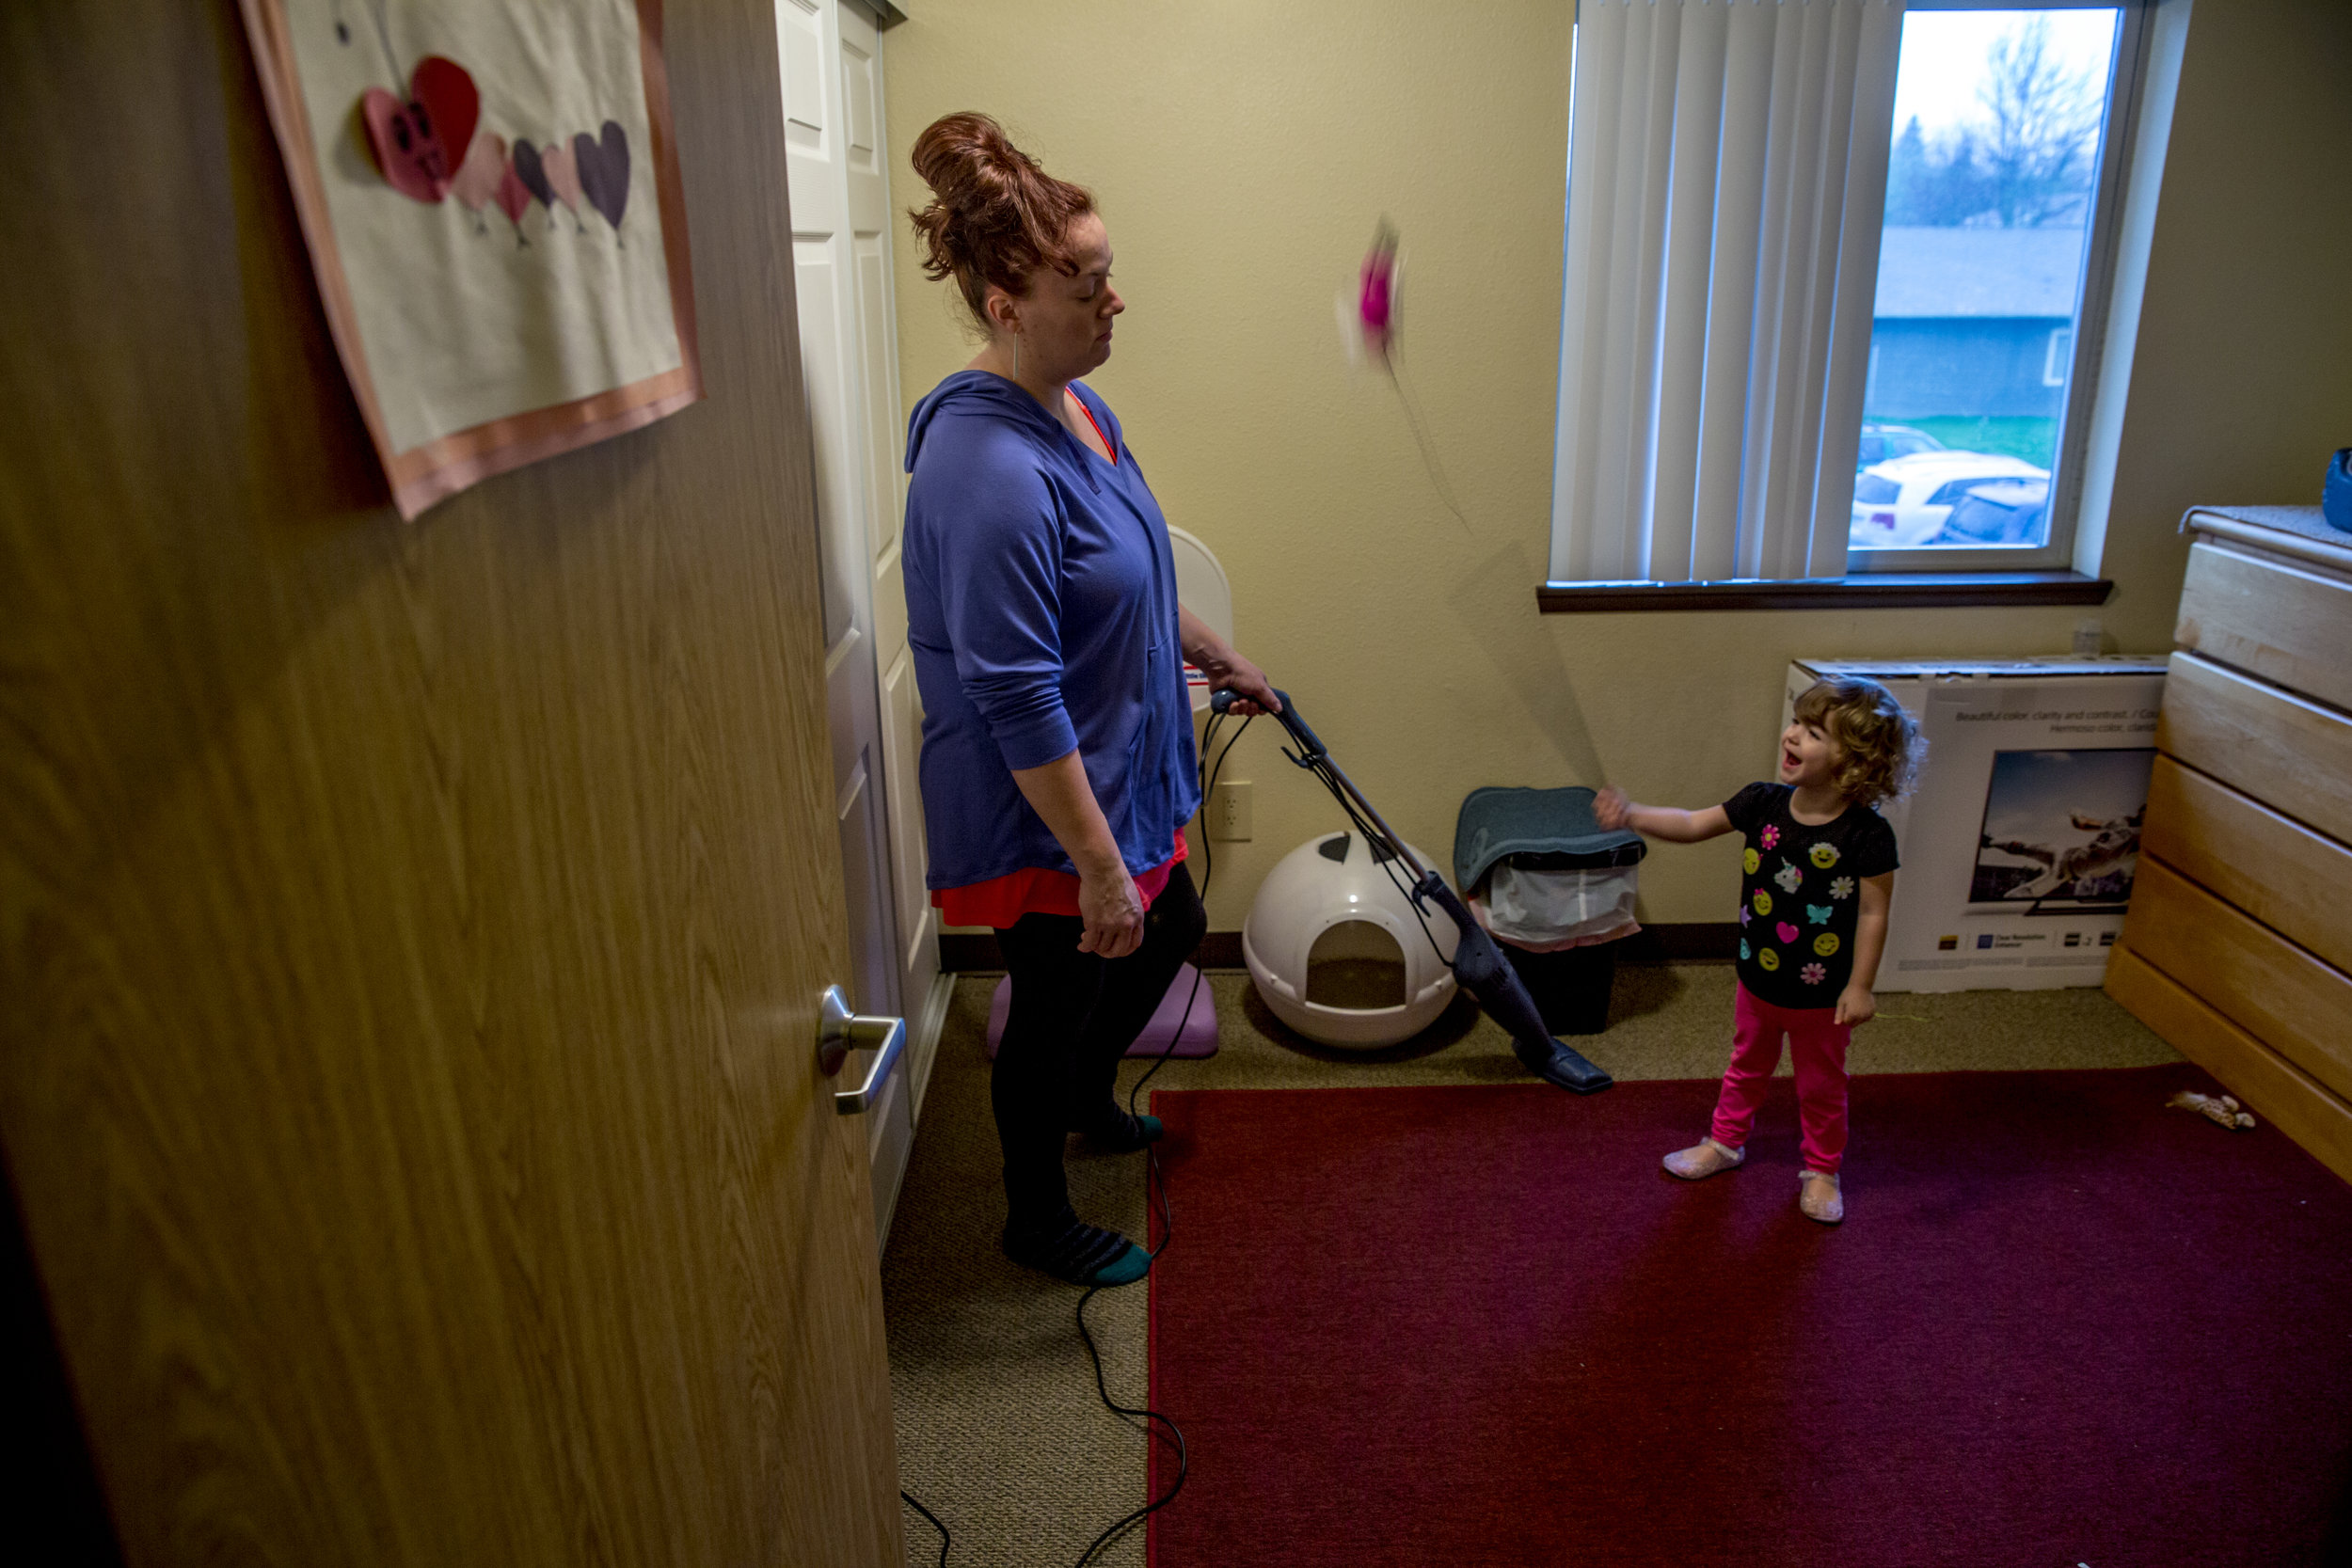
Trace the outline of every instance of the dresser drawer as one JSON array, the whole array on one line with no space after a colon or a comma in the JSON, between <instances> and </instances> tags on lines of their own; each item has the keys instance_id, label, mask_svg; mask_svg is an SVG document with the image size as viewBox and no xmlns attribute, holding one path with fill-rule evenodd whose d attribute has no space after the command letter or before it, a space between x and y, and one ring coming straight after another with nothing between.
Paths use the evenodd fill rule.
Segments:
<instances>
[{"instance_id":1,"label":"dresser drawer","mask_svg":"<svg viewBox=\"0 0 2352 1568\"><path fill-rule=\"evenodd\" d=\"M2201 543L2192 547L2174 640L2185 648L2342 708L2352 709L2352 584L2317 568L2285 563L2221 545Z\"/></svg>"},{"instance_id":2,"label":"dresser drawer","mask_svg":"<svg viewBox=\"0 0 2352 1568\"><path fill-rule=\"evenodd\" d=\"M2352 722L2344 714L2186 653L2172 654L2155 741L2162 751L2336 840L2352 843Z\"/></svg>"},{"instance_id":3,"label":"dresser drawer","mask_svg":"<svg viewBox=\"0 0 2352 1568\"><path fill-rule=\"evenodd\" d=\"M2122 942L2126 946L2341 1097L2352 1101L2352 979L2153 857L2143 855L2135 881Z\"/></svg>"},{"instance_id":4,"label":"dresser drawer","mask_svg":"<svg viewBox=\"0 0 2352 1568\"><path fill-rule=\"evenodd\" d=\"M2152 771L2141 848L2340 970L2352 973L2352 848L2304 827L2219 782L2160 754Z\"/></svg>"},{"instance_id":5,"label":"dresser drawer","mask_svg":"<svg viewBox=\"0 0 2352 1568\"><path fill-rule=\"evenodd\" d=\"M2105 988L2107 994L2185 1056L2206 1069L2261 1118L2274 1125L2347 1180L2352 1180L2352 1106L2151 965L2128 947L2119 947L2111 954Z\"/></svg>"}]
</instances>

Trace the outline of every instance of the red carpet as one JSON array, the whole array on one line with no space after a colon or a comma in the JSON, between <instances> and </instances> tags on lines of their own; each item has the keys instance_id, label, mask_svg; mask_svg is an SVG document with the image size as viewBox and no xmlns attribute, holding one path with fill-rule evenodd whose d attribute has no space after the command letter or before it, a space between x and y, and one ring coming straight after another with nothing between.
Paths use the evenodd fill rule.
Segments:
<instances>
[{"instance_id":1,"label":"red carpet","mask_svg":"<svg viewBox=\"0 0 2352 1568\"><path fill-rule=\"evenodd\" d=\"M2323 1563L2344 1539L2352 1456L2352 1191L2270 1128L2232 1134L2163 1101L2204 1075L2180 1066L2123 1071L1887 1076L1855 1081L1846 1226L1829 1231L1797 1213L1793 1090L1783 1080L1741 1170L1692 1186L1664 1176L1657 1160L1705 1129L1712 1082L1629 1083L1585 1101L1545 1086L1160 1092L1177 1234L1152 1275L1152 1403L1182 1422L1193 1457L1185 1492L1152 1522L1154 1568L1361 1568L1371 1564L1848 1565L2156 1568Z\"/></svg>"}]
</instances>

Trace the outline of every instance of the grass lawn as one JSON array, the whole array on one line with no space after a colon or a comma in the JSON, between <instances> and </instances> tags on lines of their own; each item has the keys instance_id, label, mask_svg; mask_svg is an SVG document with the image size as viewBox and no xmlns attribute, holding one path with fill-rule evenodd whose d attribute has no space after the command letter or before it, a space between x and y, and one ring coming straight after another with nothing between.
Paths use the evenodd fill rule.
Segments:
<instances>
[{"instance_id":1,"label":"grass lawn","mask_svg":"<svg viewBox=\"0 0 2352 1568\"><path fill-rule=\"evenodd\" d=\"M2050 417L1939 416L1885 420L1925 432L1950 449L2014 456L2046 469L2053 466L2058 420ZM1876 422L1877 416L1865 416Z\"/></svg>"}]
</instances>

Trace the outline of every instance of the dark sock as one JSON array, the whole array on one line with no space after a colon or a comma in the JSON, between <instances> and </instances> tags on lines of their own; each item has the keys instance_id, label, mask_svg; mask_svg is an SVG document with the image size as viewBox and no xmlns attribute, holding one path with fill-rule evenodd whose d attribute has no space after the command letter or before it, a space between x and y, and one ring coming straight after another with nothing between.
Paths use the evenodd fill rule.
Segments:
<instances>
[{"instance_id":1,"label":"dark sock","mask_svg":"<svg viewBox=\"0 0 2352 1568\"><path fill-rule=\"evenodd\" d=\"M1132 1115L1112 1102L1104 1105L1089 1119L1072 1129L1098 1147L1113 1152L1132 1152L1160 1140L1164 1130L1162 1121L1155 1117Z\"/></svg>"},{"instance_id":2,"label":"dark sock","mask_svg":"<svg viewBox=\"0 0 2352 1568\"><path fill-rule=\"evenodd\" d=\"M1042 1225L1007 1225L1003 1246L1010 1259L1081 1287L1122 1285L1142 1277L1150 1270L1151 1255L1120 1233L1085 1224L1066 1206Z\"/></svg>"}]
</instances>

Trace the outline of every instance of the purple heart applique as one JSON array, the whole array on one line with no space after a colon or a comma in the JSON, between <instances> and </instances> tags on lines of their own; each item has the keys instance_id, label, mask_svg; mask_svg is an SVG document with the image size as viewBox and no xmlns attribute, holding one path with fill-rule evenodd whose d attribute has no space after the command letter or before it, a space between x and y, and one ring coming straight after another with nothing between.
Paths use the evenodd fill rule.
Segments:
<instances>
[{"instance_id":1,"label":"purple heart applique","mask_svg":"<svg viewBox=\"0 0 2352 1568\"><path fill-rule=\"evenodd\" d=\"M538 202L551 208L554 198L552 186L544 168L539 151L526 139L517 139L513 147L512 166L524 186Z\"/></svg>"},{"instance_id":2,"label":"purple heart applique","mask_svg":"<svg viewBox=\"0 0 2352 1568\"><path fill-rule=\"evenodd\" d=\"M1789 923L1782 922L1775 925L1775 934L1783 944L1794 944L1800 934L1799 927Z\"/></svg>"},{"instance_id":3,"label":"purple heart applique","mask_svg":"<svg viewBox=\"0 0 2352 1568\"><path fill-rule=\"evenodd\" d=\"M588 202L618 231L628 199L630 156L625 132L617 122L608 119L601 128L601 141L582 133L574 137L573 148L580 183Z\"/></svg>"}]
</instances>

